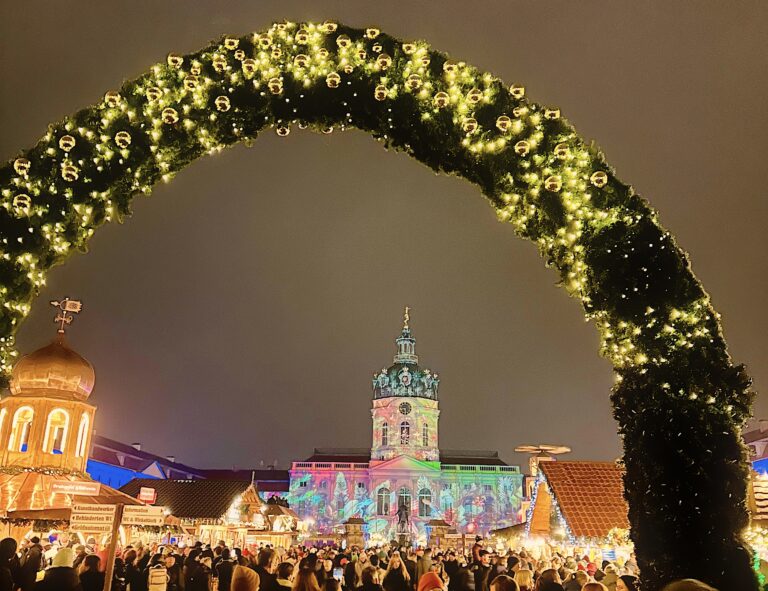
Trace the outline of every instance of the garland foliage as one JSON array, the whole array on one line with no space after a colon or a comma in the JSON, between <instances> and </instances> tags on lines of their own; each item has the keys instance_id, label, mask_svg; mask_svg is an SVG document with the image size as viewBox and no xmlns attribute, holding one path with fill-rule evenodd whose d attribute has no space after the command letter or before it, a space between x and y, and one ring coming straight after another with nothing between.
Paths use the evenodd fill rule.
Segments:
<instances>
[{"instance_id":1,"label":"garland foliage","mask_svg":"<svg viewBox=\"0 0 768 591\"><path fill-rule=\"evenodd\" d=\"M633 538L646 589L657 589L672 577L693 576L723 589L757 589L750 556L739 535L748 521L745 502L748 467L740 433L753 397L745 370L731 362L711 300L690 269L687 256L660 225L655 211L611 170L602 153L579 137L557 108L546 108L527 100L523 86L508 86L492 75L435 51L422 41L403 42L372 28L360 30L328 22L322 24L281 22L258 34L224 38L187 56L173 55L96 103L51 126L38 144L0 168L0 371L7 376L16 354L13 337L50 268L85 246L98 226L127 217L134 194L145 193L197 158L241 141L250 142L266 128L286 137L295 126L327 133L352 127L368 132L387 147L403 151L435 170L459 176L477 185L499 215L520 236L535 242L547 263L559 272L562 287L579 300L601 334L601 353L611 361L618 377L612 400L625 447L626 489Z\"/></svg>"}]
</instances>

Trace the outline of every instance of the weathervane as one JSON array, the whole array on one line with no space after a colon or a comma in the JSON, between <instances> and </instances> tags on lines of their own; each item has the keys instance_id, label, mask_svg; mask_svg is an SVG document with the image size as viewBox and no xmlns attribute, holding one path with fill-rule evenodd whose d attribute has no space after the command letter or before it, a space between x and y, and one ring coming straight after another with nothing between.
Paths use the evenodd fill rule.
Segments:
<instances>
[{"instance_id":1,"label":"weathervane","mask_svg":"<svg viewBox=\"0 0 768 591\"><path fill-rule=\"evenodd\" d=\"M70 314L78 314L82 309L82 302L77 300L72 300L67 297L60 301L51 301L50 304L58 309L54 322L60 324L57 332L60 334L65 334L65 326L70 325L74 317Z\"/></svg>"},{"instance_id":2,"label":"weathervane","mask_svg":"<svg viewBox=\"0 0 768 591\"><path fill-rule=\"evenodd\" d=\"M404 315L404 323L403 327L405 331L409 329L409 322L410 318L409 313L410 309L407 305L405 308Z\"/></svg>"}]
</instances>

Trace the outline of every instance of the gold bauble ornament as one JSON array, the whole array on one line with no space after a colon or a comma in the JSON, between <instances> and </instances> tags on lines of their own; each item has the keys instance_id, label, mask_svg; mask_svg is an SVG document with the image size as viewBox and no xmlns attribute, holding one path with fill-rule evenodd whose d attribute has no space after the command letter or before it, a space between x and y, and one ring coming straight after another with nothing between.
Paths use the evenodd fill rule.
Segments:
<instances>
[{"instance_id":1,"label":"gold bauble ornament","mask_svg":"<svg viewBox=\"0 0 768 591\"><path fill-rule=\"evenodd\" d=\"M440 92L436 93L434 97L434 102L435 106L439 108L443 108L448 105L449 101L449 95L441 90Z\"/></svg>"},{"instance_id":2,"label":"gold bauble ornament","mask_svg":"<svg viewBox=\"0 0 768 591\"><path fill-rule=\"evenodd\" d=\"M282 50L280 47L274 46L271 52L271 56L275 59L279 59L282 55Z\"/></svg>"},{"instance_id":3,"label":"gold bauble ornament","mask_svg":"<svg viewBox=\"0 0 768 591\"><path fill-rule=\"evenodd\" d=\"M225 48L229 50L234 50L238 47L239 43L239 39L235 38L227 37L229 38L225 38L224 43Z\"/></svg>"},{"instance_id":4,"label":"gold bauble ornament","mask_svg":"<svg viewBox=\"0 0 768 591\"><path fill-rule=\"evenodd\" d=\"M121 103L121 98L120 94L116 91L108 91L104 96L104 101L107 106L111 108L117 107Z\"/></svg>"},{"instance_id":5,"label":"gold bauble ornament","mask_svg":"<svg viewBox=\"0 0 768 591\"><path fill-rule=\"evenodd\" d=\"M330 21L326 21L320 26L320 30L324 33L329 34L327 33L332 33L336 31L338 27L337 23Z\"/></svg>"},{"instance_id":6,"label":"gold bauble ornament","mask_svg":"<svg viewBox=\"0 0 768 591\"><path fill-rule=\"evenodd\" d=\"M201 68L200 64L196 62L195 64L190 67L190 73L193 75L199 76L201 73Z\"/></svg>"},{"instance_id":7,"label":"gold bauble ornament","mask_svg":"<svg viewBox=\"0 0 768 591\"><path fill-rule=\"evenodd\" d=\"M558 109L545 109L545 113L544 114L545 118L551 120L555 120L560 118L560 110Z\"/></svg>"},{"instance_id":8,"label":"gold bauble ornament","mask_svg":"<svg viewBox=\"0 0 768 591\"><path fill-rule=\"evenodd\" d=\"M514 147L515 152L520 156L524 156L528 154L530 150L530 146L529 142L525 140L521 140L516 143Z\"/></svg>"},{"instance_id":9,"label":"gold bauble ornament","mask_svg":"<svg viewBox=\"0 0 768 591\"><path fill-rule=\"evenodd\" d=\"M13 197L12 205L17 214L28 214L32 203L30 196L26 194L19 194Z\"/></svg>"},{"instance_id":10,"label":"gold bauble ornament","mask_svg":"<svg viewBox=\"0 0 768 591\"><path fill-rule=\"evenodd\" d=\"M322 48L317 51L317 53L318 57L322 59L327 59L329 55L328 49Z\"/></svg>"},{"instance_id":11,"label":"gold bauble ornament","mask_svg":"<svg viewBox=\"0 0 768 591\"><path fill-rule=\"evenodd\" d=\"M429 65L431 61L430 56L426 54L422 56L419 59L420 64L425 67Z\"/></svg>"},{"instance_id":12,"label":"gold bauble ornament","mask_svg":"<svg viewBox=\"0 0 768 591\"><path fill-rule=\"evenodd\" d=\"M331 126L327 126L323 128L322 128L321 132L324 134L331 134L333 131L333 127Z\"/></svg>"},{"instance_id":13,"label":"gold bauble ornament","mask_svg":"<svg viewBox=\"0 0 768 591\"><path fill-rule=\"evenodd\" d=\"M198 87L199 83L199 77L195 75L187 75L184 79L184 86L189 90L193 90Z\"/></svg>"},{"instance_id":14,"label":"gold bauble ornament","mask_svg":"<svg viewBox=\"0 0 768 591\"><path fill-rule=\"evenodd\" d=\"M212 63L213 67L216 72L223 72L227 65L227 61L225 56L220 54L215 54L212 58Z\"/></svg>"},{"instance_id":15,"label":"gold bauble ornament","mask_svg":"<svg viewBox=\"0 0 768 591\"><path fill-rule=\"evenodd\" d=\"M591 175L590 180L593 185L599 188L604 187L608 182L608 175L603 171L597 171Z\"/></svg>"},{"instance_id":16,"label":"gold bauble ornament","mask_svg":"<svg viewBox=\"0 0 768 591\"><path fill-rule=\"evenodd\" d=\"M167 64L173 68L180 68L183 63L183 57L177 54L173 53L169 53L167 56Z\"/></svg>"},{"instance_id":17,"label":"gold bauble ornament","mask_svg":"<svg viewBox=\"0 0 768 591\"><path fill-rule=\"evenodd\" d=\"M372 51L376 52L374 53L379 53L383 50L383 46L379 43L375 43L372 47Z\"/></svg>"},{"instance_id":18,"label":"gold bauble ornament","mask_svg":"<svg viewBox=\"0 0 768 591\"><path fill-rule=\"evenodd\" d=\"M326 83L329 88L336 88L340 85L341 78L339 74L335 72L330 72L326 77Z\"/></svg>"},{"instance_id":19,"label":"gold bauble ornament","mask_svg":"<svg viewBox=\"0 0 768 591\"><path fill-rule=\"evenodd\" d=\"M475 104L479 102L482 98L482 91L476 88L472 88L468 93L466 99L471 103Z\"/></svg>"},{"instance_id":20,"label":"gold bauble ornament","mask_svg":"<svg viewBox=\"0 0 768 591\"><path fill-rule=\"evenodd\" d=\"M549 177L544 181L545 190L553 192L558 192L562 187L562 182L561 177L556 175L553 175Z\"/></svg>"},{"instance_id":21,"label":"gold bauble ornament","mask_svg":"<svg viewBox=\"0 0 768 591\"><path fill-rule=\"evenodd\" d=\"M563 143L560 143L555 146L554 150L554 154L557 158L562 160L567 159L570 154L570 150L567 144Z\"/></svg>"},{"instance_id":22,"label":"gold bauble ornament","mask_svg":"<svg viewBox=\"0 0 768 591\"><path fill-rule=\"evenodd\" d=\"M407 54L411 54L415 52L416 50L416 45L413 43L404 43L402 46L403 51Z\"/></svg>"},{"instance_id":23,"label":"gold bauble ornament","mask_svg":"<svg viewBox=\"0 0 768 591\"><path fill-rule=\"evenodd\" d=\"M269 47L271 45L272 41L270 36L266 34L260 34L257 38L258 43L260 47L265 49Z\"/></svg>"},{"instance_id":24,"label":"gold bauble ornament","mask_svg":"<svg viewBox=\"0 0 768 591\"><path fill-rule=\"evenodd\" d=\"M475 132L478 128L478 121L473 118L468 118L464 120L462 128L467 133L471 133Z\"/></svg>"},{"instance_id":25,"label":"gold bauble ornament","mask_svg":"<svg viewBox=\"0 0 768 591\"><path fill-rule=\"evenodd\" d=\"M163 90L158 87L148 87L145 93L147 99L151 102L153 102L158 99L163 95Z\"/></svg>"},{"instance_id":26,"label":"gold bauble ornament","mask_svg":"<svg viewBox=\"0 0 768 591\"><path fill-rule=\"evenodd\" d=\"M345 49L351 46L352 42L349 36L343 34L338 36L336 40L337 46L342 49Z\"/></svg>"},{"instance_id":27,"label":"gold bauble ornament","mask_svg":"<svg viewBox=\"0 0 768 591\"><path fill-rule=\"evenodd\" d=\"M268 88L272 94L280 94L283 89L283 83L280 78L274 77L276 78L271 78L268 82Z\"/></svg>"},{"instance_id":28,"label":"gold bauble ornament","mask_svg":"<svg viewBox=\"0 0 768 591\"><path fill-rule=\"evenodd\" d=\"M512 125L512 121L510 117L506 115L502 115L497 118L496 122L496 126L500 131L505 132L509 131Z\"/></svg>"},{"instance_id":29,"label":"gold bauble ornament","mask_svg":"<svg viewBox=\"0 0 768 591\"><path fill-rule=\"evenodd\" d=\"M243 71L247 75L251 75L255 73L257 66L257 64L255 60L251 58L243 59L242 66Z\"/></svg>"},{"instance_id":30,"label":"gold bauble ornament","mask_svg":"<svg viewBox=\"0 0 768 591\"><path fill-rule=\"evenodd\" d=\"M380 32L381 31L377 28L373 27L368 27L370 28L367 28L365 33L367 38L372 39L373 39L379 36Z\"/></svg>"},{"instance_id":31,"label":"gold bauble ornament","mask_svg":"<svg viewBox=\"0 0 768 591\"><path fill-rule=\"evenodd\" d=\"M521 117L527 110L527 108L523 106L513 107L513 115L516 117Z\"/></svg>"},{"instance_id":32,"label":"gold bauble ornament","mask_svg":"<svg viewBox=\"0 0 768 591\"><path fill-rule=\"evenodd\" d=\"M420 76L416 74L411 74L406 81L406 85L409 89L414 90L420 88L422 84L422 80Z\"/></svg>"},{"instance_id":33,"label":"gold bauble ornament","mask_svg":"<svg viewBox=\"0 0 768 591\"><path fill-rule=\"evenodd\" d=\"M308 126L308 124L307 123L303 121L299 121L297 125L298 128L302 130L306 129Z\"/></svg>"},{"instance_id":34,"label":"gold bauble ornament","mask_svg":"<svg viewBox=\"0 0 768 591\"><path fill-rule=\"evenodd\" d=\"M386 87L382 85L378 85L375 89L374 95L375 99L379 101L383 101L387 98L388 94Z\"/></svg>"},{"instance_id":35,"label":"gold bauble ornament","mask_svg":"<svg viewBox=\"0 0 768 591\"><path fill-rule=\"evenodd\" d=\"M281 31L285 31L287 28L287 22L277 22L279 23L274 23L273 26L276 30Z\"/></svg>"},{"instance_id":36,"label":"gold bauble ornament","mask_svg":"<svg viewBox=\"0 0 768 591\"><path fill-rule=\"evenodd\" d=\"M357 55L358 59L361 60L361 61L366 59L367 58L367 54L366 50L361 48L361 49L358 50Z\"/></svg>"},{"instance_id":37,"label":"gold bauble ornament","mask_svg":"<svg viewBox=\"0 0 768 591\"><path fill-rule=\"evenodd\" d=\"M281 137L284 137L290 134L290 128L286 126L280 125L276 127L276 134Z\"/></svg>"},{"instance_id":38,"label":"gold bauble ornament","mask_svg":"<svg viewBox=\"0 0 768 591\"><path fill-rule=\"evenodd\" d=\"M79 172L78 168L71 164L67 164L61 167L61 175L64 180L68 182L73 182L77 180L79 176Z\"/></svg>"},{"instance_id":39,"label":"gold bauble ornament","mask_svg":"<svg viewBox=\"0 0 768 591\"><path fill-rule=\"evenodd\" d=\"M233 54L236 60L241 61L245 59L245 51L241 49L237 49Z\"/></svg>"},{"instance_id":40,"label":"gold bauble ornament","mask_svg":"<svg viewBox=\"0 0 768 591\"><path fill-rule=\"evenodd\" d=\"M525 94L525 87L520 85L513 84L510 88L510 93L514 98L519 99L523 98Z\"/></svg>"},{"instance_id":41,"label":"gold bauble ornament","mask_svg":"<svg viewBox=\"0 0 768 591\"><path fill-rule=\"evenodd\" d=\"M231 105L230 100L227 96L220 95L216 97L214 103L217 109L222 112L225 112L229 110Z\"/></svg>"},{"instance_id":42,"label":"gold bauble ornament","mask_svg":"<svg viewBox=\"0 0 768 591\"><path fill-rule=\"evenodd\" d=\"M179 119L178 112L173 108L169 107L162 110L161 116L163 123L171 125L177 123Z\"/></svg>"},{"instance_id":43,"label":"gold bauble ornament","mask_svg":"<svg viewBox=\"0 0 768 591\"><path fill-rule=\"evenodd\" d=\"M309 56L305 54L297 54L294 59L294 64L298 67L302 67L300 68L306 67L310 60Z\"/></svg>"},{"instance_id":44,"label":"gold bauble ornament","mask_svg":"<svg viewBox=\"0 0 768 591\"><path fill-rule=\"evenodd\" d=\"M76 141L74 137L70 135L65 135L60 138L59 143L60 148L66 152L70 152L69 151L76 146Z\"/></svg>"},{"instance_id":45,"label":"gold bauble ornament","mask_svg":"<svg viewBox=\"0 0 768 591\"><path fill-rule=\"evenodd\" d=\"M14 162L14 170L18 175L26 177L28 174L31 167L31 163L28 159L24 158L17 158Z\"/></svg>"},{"instance_id":46,"label":"gold bauble ornament","mask_svg":"<svg viewBox=\"0 0 768 591\"><path fill-rule=\"evenodd\" d=\"M383 70L386 70L390 66L392 62L392 58L386 53L382 53L376 58L376 62L377 66Z\"/></svg>"},{"instance_id":47,"label":"gold bauble ornament","mask_svg":"<svg viewBox=\"0 0 768 591\"><path fill-rule=\"evenodd\" d=\"M444 72L449 73L454 73L459 70L457 62L450 60L446 60L443 65L443 68Z\"/></svg>"},{"instance_id":48,"label":"gold bauble ornament","mask_svg":"<svg viewBox=\"0 0 768 591\"><path fill-rule=\"evenodd\" d=\"M302 28L297 31L295 38L296 42L300 44L307 44L309 37L309 30Z\"/></svg>"},{"instance_id":49,"label":"gold bauble ornament","mask_svg":"<svg viewBox=\"0 0 768 591\"><path fill-rule=\"evenodd\" d=\"M354 70L354 66L351 64L346 64L345 66L344 64L343 71L347 74L351 74Z\"/></svg>"},{"instance_id":50,"label":"gold bauble ornament","mask_svg":"<svg viewBox=\"0 0 768 591\"><path fill-rule=\"evenodd\" d=\"M131 137L129 133L125 131L119 131L115 136L115 142L121 149L125 149L130 145L131 141Z\"/></svg>"}]
</instances>

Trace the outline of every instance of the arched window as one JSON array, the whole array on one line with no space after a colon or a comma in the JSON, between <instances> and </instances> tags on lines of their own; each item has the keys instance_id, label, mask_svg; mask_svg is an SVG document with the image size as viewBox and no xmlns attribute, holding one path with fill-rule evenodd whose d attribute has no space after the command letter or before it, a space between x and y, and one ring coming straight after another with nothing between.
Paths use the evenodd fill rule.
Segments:
<instances>
[{"instance_id":1,"label":"arched window","mask_svg":"<svg viewBox=\"0 0 768 591\"><path fill-rule=\"evenodd\" d=\"M419 490L418 497L418 513L420 517L431 517L431 507L432 497L431 493L429 489L424 488Z\"/></svg>"},{"instance_id":2,"label":"arched window","mask_svg":"<svg viewBox=\"0 0 768 591\"><path fill-rule=\"evenodd\" d=\"M424 447L428 447L429 445L429 427L427 423L423 423L422 434L422 446Z\"/></svg>"},{"instance_id":3,"label":"arched window","mask_svg":"<svg viewBox=\"0 0 768 591\"><path fill-rule=\"evenodd\" d=\"M411 506L411 495L410 490L406 487L401 487L398 493L398 507L403 506L407 507L410 512Z\"/></svg>"},{"instance_id":4,"label":"arched window","mask_svg":"<svg viewBox=\"0 0 768 591\"><path fill-rule=\"evenodd\" d=\"M385 487L380 489L377 494L377 515L384 516L389 515L390 511L390 490Z\"/></svg>"},{"instance_id":5,"label":"arched window","mask_svg":"<svg viewBox=\"0 0 768 591\"><path fill-rule=\"evenodd\" d=\"M400 424L400 445L406 446L410 444L410 426L408 422L405 421Z\"/></svg>"},{"instance_id":6,"label":"arched window","mask_svg":"<svg viewBox=\"0 0 768 591\"><path fill-rule=\"evenodd\" d=\"M49 413L47 421L43 446L44 453L50 453L58 455L63 453L63 450L66 443L67 432L69 424L69 416L67 412L62 409L54 409Z\"/></svg>"},{"instance_id":7,"label":"arched window","mask_svg":"<svg viewBox=\"0 0 768 591\"><path fill-rule=\"evenodd\" d=\"M84 457L86 453L86 444L88 439L89 423L89 417L87 413L83 413L78 431L78 435L76 449L76 457Z\"/></svg>"},{"instance_id":8,"label":"arched window","mask_svg":"<svg viewBox=\"0 0 768 591\"><path fill-rule=\"evenodd\" d=\"M387 422L382 423L381 438L381 445L384 446L388 446L389 434L389 427Z\"/></svg>"},{"instance_id":9,"label":"arched window","mask_svg":"<svg viewBox=\"0 0 768 591\"><path fill-rule=\"evenodd\" d=\"M9 442L9 450L24 452L28 451L29 440L34 413L31 407L26 406L18 408L13 417L11 436Z\"/></svg>"}]
</instances>

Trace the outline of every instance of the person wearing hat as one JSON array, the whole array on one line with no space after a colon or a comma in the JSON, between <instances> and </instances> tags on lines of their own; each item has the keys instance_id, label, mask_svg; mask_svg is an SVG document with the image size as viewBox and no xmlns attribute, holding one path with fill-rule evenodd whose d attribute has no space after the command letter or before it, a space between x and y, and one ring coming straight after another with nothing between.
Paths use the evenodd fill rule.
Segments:
<instances>
[{"instance_id":1,"label":"person wearing hat","mask_svg":"<svg viewBox=\"0 0 768 591\"><path fill-rule=\"evenodd\" d=\"M445 589L445 585L438 575L434 572L430 571L423 575L420 579L418 583L417 591L442 591Z\"/></svg>"},{"instance_id":2,"label":"person wearing hat","mask_svg":"<svg viewBox=\"0 0 768 591\"><path fill-rule=\"evenodd\" d=\"M490 562L490 552L482 548L478 553L479 563L475 564L472 569L474 573L475 591L489 591L489 576L492 569Z\"/></svg>"},{"instance_id":3,"label":"person wearing hat","mask_svg":"<svg viewBox=\"0 0 768 591\"><path fill-rule=\"evenodd\" d=\"M72 548L62 548L56 554L53 559L50 567L46 569L45 574L42 580L36 583L33 591L82 591L82 587L78 575L73 567L74 557L74 553Z\"/></svg>"}]
</instances>

